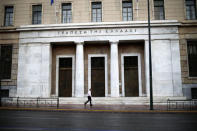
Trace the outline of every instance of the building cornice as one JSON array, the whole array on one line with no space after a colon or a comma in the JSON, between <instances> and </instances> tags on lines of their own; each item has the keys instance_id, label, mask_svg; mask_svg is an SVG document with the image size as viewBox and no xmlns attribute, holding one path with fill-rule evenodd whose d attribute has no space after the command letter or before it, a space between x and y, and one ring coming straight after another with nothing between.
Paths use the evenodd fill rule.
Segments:
<instances>
[{"instance_id":1,"label":"building cornice","mask_svg":"<svg viewBox=\"0 0 197 131\"><path fill-rule=\"evenodd\" d=\"M15 32L19 32L16 27L0 27L0 33L9 33L12 32L10 33Z\"/></svg>"},{"instance_id":2,"label":"building cornice","mask_svg":"<svg viewBox=\"0 0 197 131\"><path fill-rule=\"evenodd\" d=\"M46 24L38 25L23 25L16 29L19 31L32 31L47 30L51 30L72 29L90 29L95 28L99 29L106 28L119 28L134 27L138 28L142 27L146 27L148 26L147 21L130 21L128 22L107 22L91 23L78 23L60 24L50 24L44 25ZM181 23L176 20L162 20L160 21L151 21L151 26L154 27L179 26Z\"/></svg>"},{"instance_id":3,"label":"building cornice","mask_svg":"<svg viewBox=\"0 0 197 131\"><path fill-rule=\"evenodd\" d=\"M185 21L182 21L181 23L181 27L197 27L197 20L189 20Z\"/></svg>"}]
</instances>

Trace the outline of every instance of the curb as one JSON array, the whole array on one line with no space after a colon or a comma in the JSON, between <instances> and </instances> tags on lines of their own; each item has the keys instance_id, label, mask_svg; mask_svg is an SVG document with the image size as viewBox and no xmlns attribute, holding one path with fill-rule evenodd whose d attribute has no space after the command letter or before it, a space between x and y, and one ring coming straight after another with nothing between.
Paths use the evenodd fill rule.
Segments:
<instances>
[{"instance_id":1,"label":"curb","mask_svg":"<svg viewBox=\"0 0 197 131\"><path fill-rule=\"evenodd\" d=\"M165 110L110 110L94 109L59 109L43 108L22 108L6 107L0 107L0 110L6 110L21 111L47 111L62 112L94 112L94 113L98 112L98 113L100 112L105 113L103 112L110 113L197 113L197 110L193 111L188 111L178 110L174 111L174 110L169 111Z\"/></svg>"}]
</instances>

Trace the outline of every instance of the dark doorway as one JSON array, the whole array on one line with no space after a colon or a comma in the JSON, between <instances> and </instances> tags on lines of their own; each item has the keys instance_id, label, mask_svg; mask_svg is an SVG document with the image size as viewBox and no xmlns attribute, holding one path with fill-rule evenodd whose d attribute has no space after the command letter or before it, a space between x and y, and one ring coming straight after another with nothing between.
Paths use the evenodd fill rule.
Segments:
<instances>
[{"instance_id":1,"label":"dark doorway","mask_svg":"<svg viewBox=\"0 0 197 131\"><path fill-rule=\"evenodd\" d=\"M128 97L132 97L139 96L139 85L138 80L139 82L138 77L138 56L124 56L124 76L125 96Z\"/></svg>"},{"instance_id":2,"label":"dark doorway","mask_svg":"<svg viewBox=\"0 0 197 131\"><path fill-rule=\"evenodd\" d=\"M105 95L105 61L104 57L91 57L91 82L92 96L95 97L104 97Z\"/></svg>"},{"instance_id":3,"label":"dark doorway","mask_svg":"<svg viewBox=\"0 0 197 131\"><path fill-rule=\"evenodd\" d=\"M59 58L59 97L72 97L72 58Z\"/></svg>"}]
</instances>

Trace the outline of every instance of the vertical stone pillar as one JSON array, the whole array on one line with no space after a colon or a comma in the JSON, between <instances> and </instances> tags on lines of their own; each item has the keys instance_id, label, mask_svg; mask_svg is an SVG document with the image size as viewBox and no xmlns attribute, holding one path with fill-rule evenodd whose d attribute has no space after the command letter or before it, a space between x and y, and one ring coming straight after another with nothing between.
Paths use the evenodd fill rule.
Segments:
<instances>
[{"instance_id":1,"label":"vertical stone pillar","mask_svg":"<svg viewBox=\"0 0 197 131\"><path fill-rule=\"evenodd\" d=\"M183 96L182 86L181 71L180 53L179 40L171 40L171 52L172 56L171 54L172 62L172 75L173 91L173 96Z\"/></svg>"},{"instance_id":2,"label":"vertical stone pillar","mask_svg":"<svg viewBox=\"0 0 197 131\"><path fill-rule=\"evenodd\" d=\"M51 47L50 43L44 43L43 45L42 43L41 51L41 55L42 59L41 64L40 79L42 84L40 92L42 97L50 97L51 93L51 58L52 58L51 54L52 50L51 52Z\"/></svg>"},{"instance_id":3,"label":"vertical stone pillar","mask_svg":"<svg viewBox=\"0 0 197 131\"><path fill-rule=\"evenodd\" d=\"M145 80L146 84L145 82L146 88L147 97L148 96L150 96L150 77L149 73L150 75L149 61L149 42L147 39L145 42L144 52L145 62Z\"/></svg>"},{"instance_id":4,"label":"vertical stone pillar","mask_svg":"<svg viewBox=\"0 0 197 131\"><path fill-rule=\"evenodd\" d=\"M83 45L84 43L82 42L80 43L75 43L77 44L76 47L76 72L75 79L76 77L75 82L75 97L84 97L84 52Z\"/></svg>"},{"instance_id":5,"label":"vertical stone pillar","mask_svg":"<svg viewBox=\"0 0 197 131\"><path fill-rule=\"evenodd\" d=\"M110 76L111 80L110 78L111 82L111 97L119 97L119 71L118 56L118 41L114 42L110 42L111 46L111 62L110 66L111 68L110 67L111 71L111 76L110 74L111 78Z\"/></svg>"},{"instance_id":6,"label":"vertical stone pillar","mask_svg":"<svg viewBox=\"0 0 197 131\"><path fill-rule=\"evenodd\" d=\"M51 57L50 52L51 54L51 48L50 43L29 43L25 44L20 44L19 46L19 50L18 69L17 90L17 96L22 97L50 97L51 83L51 66L50 68L51 62Z\"/></svg>"}]
</instances>

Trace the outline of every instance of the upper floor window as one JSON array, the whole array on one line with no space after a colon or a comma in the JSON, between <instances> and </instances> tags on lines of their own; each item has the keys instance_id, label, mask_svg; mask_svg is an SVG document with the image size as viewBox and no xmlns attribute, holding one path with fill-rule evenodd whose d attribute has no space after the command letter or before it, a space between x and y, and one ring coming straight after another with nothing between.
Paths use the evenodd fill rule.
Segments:
<instances>
[{"instance_id":1,"label":"upper floor window","mask_svg":"<svg viewBox=\"0 0 197 131\"><path fill-rule=\"evenodd\" d=\"M155 20L164 20L165 19L164 6L164 0L154 0L154 10Z\"/></svg>"},{"instance_id":2,"label":"upper floor window","mask_svg":"<svg viewBox=\"0 0 197 131\"><path fill-rule=\"evenodd\" d=\"M185 1L186 3L185 2L186 8L186 17L189 21L190 20L196 19L196 0L187 0Z\"/></svg>"},{"instance_id":3,"label":"upper floor window","mask_svg":"<svg viewBox=\"0 0 197 131\"><path fill-rule=\"evenodd\" d=\"M11 74L12 58L12 45L0 45L0 60L1 58L0 63L0 75L1 79L11 79Z\"/></svg>"},{"instance_id":4,"label":"upper floor window","mask_svg":"<svg viewBox=\"0 0 197 131\"><path fill-rule=\"evenodd\" d=\"M102 20L102 3L100 2L92 2L92 22L101 22Z\"/></svg>"},{"instance_id":5,"label":"upper floor window","mask_svg":"<svg viewBox=\"0 0 197 131\"><path fill-rule=\"evenodd\" d=\"M197 77L197 41L187 41L188 58L189 72L189 76L192 77Z\"/></svg>"},{"instance_id":6,"label":"upper floor window","mask_svg":"<svg viewBox=\"0 0 197 131\"><path fill-rule=\"evenodd\" d=\"M123 1L122 4L122 17L123 21L131 21L133 18L133 12L132 5L132 1L128 0L130 1Z\"/></svg>"},{"instance_id":7,"label":"upper floor window","mask_svg":"<svg viewBox=\"0 0 197 131\"><path fill-rule=\"evenodd\" d=\"M32 24L41 24L42 18L42 5L33 5L32 8Z\"/></svg>"},{"instance_id":8,"label":"upper floor window","mask_svg":"<svg viewBox=\"0 0 197 131\"><path fill-rule=\"evenodd\" d=\"M62 5L62 23L71 23L72 21L72 9L71 11L72 6L71 3L65 3L63 4Z\"/></svg>"},{"instance_id":9,"label":"upper floor window","mask_svg":"<svg viewBox=\"0 0 197 131\"><path fill-rule=\"evenodd\" d=\"M13 6L6 6L5 9L5 15L4 22L4 26L12 26L13 24Z\"/></svg>"}]
</instances>

